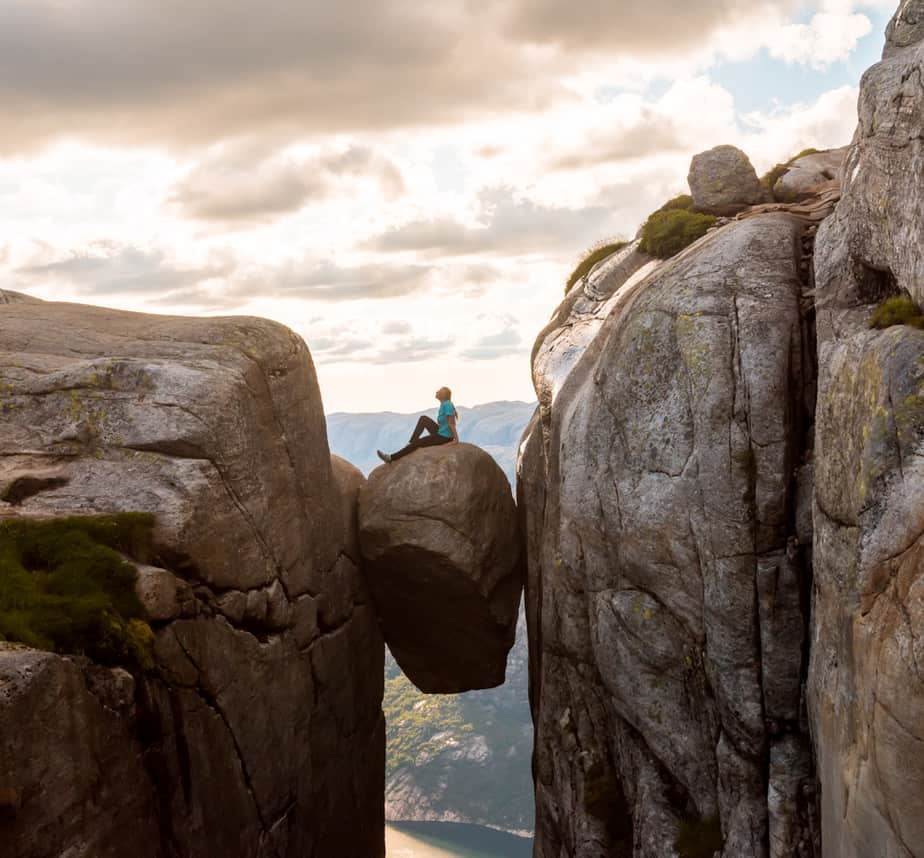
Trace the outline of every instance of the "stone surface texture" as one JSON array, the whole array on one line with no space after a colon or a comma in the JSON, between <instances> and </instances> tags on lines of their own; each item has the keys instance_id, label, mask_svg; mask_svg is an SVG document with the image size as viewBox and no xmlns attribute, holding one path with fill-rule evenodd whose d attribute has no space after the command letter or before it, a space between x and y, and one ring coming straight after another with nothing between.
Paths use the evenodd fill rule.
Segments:
<instances>
[{"instance_id":1,"label":"stone surface texture","mask_svg":"<svg viewBox=\"0 0 924 858\"><path fill-rule=\"evenodd\" d=\"M359 497L360 545L364 567L388 647L409 679L423 692L450 693L497 686L504 681L507 655L513 644L522 584L521 552L517 513L507 477L488 453L472 445L462 443L422 449L372 472Z\"/></svg>"},{"instance_id":2,"label":"stone surface texture","mask_svg":"<svg viewBox=\"0 0 924 858\"><path fill-rule=\"evenodd\" d=\"M840 183L847 147L807 155L792 162L787 170L773 186L774 197L781 200L796 200L815 194L833 182Z\"/></svg>"},{"instance_id":3,"label":"stone surface texture","mask_svg":"<svg viewBox=\"0 0 924 858\"><path fill-rule=\"evenodd\" d=\"M917 858L924 855L924 332L902 326L876 331L868 329L869 314L880 299L903 290L924 303L924 91L924 1L905 0L889 27L883 61L864 74L860 95L860 124L846 159L844 193L835 215L819 230L816 257L820 373L815 498L815 614L809 682L812 720L822 789L823 844L825 858Z\"/></svg>"},{"instance_id":4,"label":"stone surface texture","mask_svg":"<svg viewBox=\"0 0 924 858\"><path fill-rule=\"evenodd\" d=\"M50 855L81 855L115 858L126 855L153 858L166 854L161 847L161 835L154 812L158 797L145 774L142 746L135 737L138 727L134 699L134 681L127 673L92 667L86 660L66 658L0 643L0 793L8 793L5 804L0 797L0 830L3 854L23 858Z\"/></svg>"},{"instance_id":5,"label":"stone surface texture","mask_svg":"<svg viewBox=\"0 0 924 858\"><path fill-rule=\"evenodd\" d=\"M521 524L528 547L527 616L530 632L531 701L536 733L536 858L670 857L679 855L675 845L681 826L698 830L720 819L726 858L812 856L816 847L814 774L801 690L810 548L797 536L798 479L810 436L814 389L813 334L804 310L809 283L799 272L804 223L788 214L767 214L728 224L670 261L652 263L631 248L605 262L564 304L537 342L532 370L541 405L521 444L518 493Z\"/></svg>"},{"instance_id":6,"label":"stone surface texture","mask_svg":"<svg viewBox=\"0 0 924 858\"><path fill-rule=\"evenodd\" d=\"M155 564L140 569L139 588L155 632L155 670L135 677L125 706L113 709L86 679L95 669L74 659L7 648L0 652L0 787L17 791L17 809L0 815L0 843L20 858L72 855L233 856L383 856L384 726L381 711L384 648L377 621L349 545L356 542L329 456L320 396L310 356L302 340L282 326L259 319L194 319L134 314L77 305L40 302L0 291L0 487L6 486L0 516L41 516L139 511L155 513Z\"/></svg>"},{"instance_id":7,"label":"stone surface texture","mask_svg":"<svg viewBox=\"0 0 924 858\"><path fill-rule=\"evenodd\" d=\"M747 206L764 201L766 194L747 155L738 148L728 145L721 145L693 157L689 171L688 180L695 207L701 211L723 215L732 214Z\"/></svg>"}]
</instances>

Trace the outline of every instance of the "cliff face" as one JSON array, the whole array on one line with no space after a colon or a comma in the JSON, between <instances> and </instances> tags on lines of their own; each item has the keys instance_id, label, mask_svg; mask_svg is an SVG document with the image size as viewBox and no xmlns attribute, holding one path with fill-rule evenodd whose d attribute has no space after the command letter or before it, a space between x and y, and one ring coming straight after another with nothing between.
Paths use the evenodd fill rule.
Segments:
<instances>
[{"instance_id":1,"label":"cliff face","mask_svg":"<svg viewBox=\"0 0 924 858\"><path fill-rule=\"evenodd\" d=\"M527 436L521 461L520 498L529 547L527 612L531 637L531 696L536 732L537 856L672 856L682 830L705 842L722 826L725 856L813 854L812 760L801 704L807 556L800 539L798 473L807 444L814 378L810 327L802 309L808 284L799 274L805 224L795 216L777 212L729 224L666 263L652 262L630 245L577 286L538 343L533 360L541 408Z\"/></svg>"},{"instance_id":2,"label":"cliff face","mask_svg":"<svg viewBox=\"0 0 924 858\"><path fill-rule=\"evenodd\" d=\"M357 563L355 525L332 472L317 381L305 344L285 328L262 320L151 317L72 305L37 302L0 292L0 516L40 517L130 511L154 513L156 567L144 568L142 593L155 631L154 670L134 675L101 669L82 660L4 647L0 655L0 838L11 854L28 858L63 854L69 847L87 855L370 856L383 855L384 726L381 709L384 647Z\"/></svg>"},{"instance_id":3,"label":"cliff face","mask_svg":"<svg viewBox=\"0 0 924 858\"><path fill-rule=\"evenodd\" d=\"M869 313L882 298L903 292L924 304L924 190L922 186L924 97L921 80L924 63L924 1L905 0L889 27L883 61L866 72L860 91L860 123L846 162L844 200L819 233L816 260L818 286L820 375L817 444L815 523L816 594L810 684L812 716L822 788L824 855L838 858L924 856L924 487L924 332L901 325L878 331L868 330Z\"/></svg>"},{"instance_id":4,"label":"cliff face","mask_svg":"<svg viewBox=\"0 0 924 858\"><path fill-rule=\"evenodd\" d=\"M524 437L519 465L520 512L528 546L527 607L535 752L538 856L804 856L902 858L924 855L924 649L920 630L924 621L924 332L909 324L871 331L871 313L882 300L902 293L924 304L924 191L922 185L924 0L904 0L889 29L884 59L862 79L858 130L842 169L825 168L824 182L798 191L799 203L753 206L668 262L649 260L633 245L602 263L571 291L535 345L532 368L540 406Z\"/></svg>"}]
</instances>

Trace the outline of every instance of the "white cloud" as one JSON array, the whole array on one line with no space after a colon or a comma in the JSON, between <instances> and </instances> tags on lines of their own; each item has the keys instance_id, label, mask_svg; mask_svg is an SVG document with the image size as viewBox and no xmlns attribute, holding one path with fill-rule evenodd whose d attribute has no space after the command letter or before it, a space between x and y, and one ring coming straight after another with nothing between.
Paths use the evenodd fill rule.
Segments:
<instances>
[{"instance_id":1,"label":"white cloud","mask_svg":"<svg viewBox=\"0 0 924 858\"><path fill-rule=\"evenodd\" d=\"M836 61L845 60L856 47L859 40L870 33L873 25L867 16L846 11L820 12L812 16L808 23L795 23L785 24L780 27L777 36L767 47L771 56L792 64L803 64L822 71Z\"/></svg>"},{"instance_id":2,"label":"white cloud","mask_svg":"<svg viewBox=\"0 0 924 858\"><path fill-rule=\"evenodd\" d=\"M795 0L709 0L696 6L595 0L576 8L553 0L448 0L440 4L362 0L297 6L276 0L227 16L227 0L205 0L169 14L139 0L127 0L94 29L102 0L0 0L0 95L7 109L0 121L0 151L19 153L0 162L0 279L47 298L99 301L135 310L269 315L305 334L317 360L329 408L414 408L448 378L466 402L531 397L528 367L530 343L560 298L563 281L583 250L604 237L631 237L647 213L684 188L691 155L722 142L741 146L761 171L807 146L822 148L848 143L856 121L854 86L833 88L818 98L739 114L731 94L710 75L718 59L746 60L762 51L801 69L815 92L827 78L820 72L851 52L881 1L817 0L803 7ZM368 390L357 406L351 390ZM80 139L47 146L62 135Z\"/></svg>"},{"instance_id":3,"label":"white cloud","mask_svg":"<svg viewBox=\"0 0 924 858\"><path fill-rule=\"evenodd\" d=\"M811 103L791 105L777 110L746 113L742 118L748 129L745 139L753 161L763 169L807 147L823 149L834 148L850 144L857 122L858 88L847 86L828 91Z\"/></svg>"},{"instance_id":4,"label":"white cloud","mask_svg":"<svg viewBox=\"0 0 924 858\"><path fill-rule=\"evenodd\" d=\"M225 224L271 221L281 215L296 211L308 203L324 199L338 193L356 192L363 181L370 182L382 198L392 202L406 191L400 170L387 158L368 147L356 145L313 153L310 157L284 151L264 158L259 141L246 141L242 143L223 145L200 162L175 186L170 196L170 203L184 216Z\"/></svg>"}]
</instances>

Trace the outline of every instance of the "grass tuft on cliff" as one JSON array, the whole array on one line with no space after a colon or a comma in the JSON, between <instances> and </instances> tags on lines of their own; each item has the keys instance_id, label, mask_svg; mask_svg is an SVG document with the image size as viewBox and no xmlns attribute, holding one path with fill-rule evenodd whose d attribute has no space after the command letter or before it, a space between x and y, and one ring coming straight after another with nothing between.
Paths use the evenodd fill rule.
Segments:
<instances>
[{"instance_id":1,"label":"grass tuft on cliff","mask_svg":"<svg viewBox=\"0 0 924 858\"><path fill-rule=\"evenodd\" d=\"M706 234L716 222L715 216L695 212L679 206L684 199L680 196L649 216L642 228L640 250L658 258L665 259L672 257Z\"/></svg>"},{"instance_id":2,"label":"grass tuft on cliff","mask_svg":"<svg viewBox=\"0 0 924 858\"><path fill-rule=\"evenodd\" d=\"M815 148L807 148L791 157L788 161L777 164L763 176L760 180L761 185L768 190L771 191L778 180L788 172L793 163L804 157L818 153L822 151Z\"/></svg>"},{"instance_id":3,"label":"grass tuft on cliff","mask_svg":"<svg viewBox=\"0 0 924 858\"><path fill-rule=\"evenodd\" d=\"M0 522L0 639L58 653L84 655L101 664L152 667L153 635L143 616L143 608L135 592L137 569L123 558L122 553L144 562L150 559L153 515L130 513L113 515L42 520L13 519Z\"/></svg>"},{"instance_id":4,"label":"grass tuft on cliff","mask_svg":"<svg viewBox=\"0 0 924 858\"><path fill-rule=\"evenodd\" d=\"M692 195L686 194L681 194L669 200L660 207L656 213L669 211L680 210L692 211L694 203Z\"/></svg>"},{"instance_id":5,"label":"grass tuft on cliff","mask_svg":"<svg viewBox=\"0 0 924 858\"><path fill-rule=\"evenodd\" d=\"M681 858L711 858L717 852L721 852L724 846L720 822L717 817L701 818L695 817L683 820L680 825L678 835L675 842L675 847Z\"/></svg>"},{"instance_id":6,"label":"grass tuft on cliff","mask_svg":"<svg viewBox=\"0 0 924 858\"><path fill-rule=\"evenodd\" d=\"M904 325L924 330L924 313L908 294L903 294L895 296L889 297L877 306L872 315L869 324L870 328L877 329L883 329L898 325Z\"/></svg>"},{"instance_id":7,"label":"grass tuft on cliff","mask_svg":"<svg viewBox=\"0 0 924 858\"><path fill-rule=\"evenodd\" d=\"M605 242L592 247L573 270L566 283L565 290L565 295L573 288L575 284L590 272L595 265L609 256L625 248L630 243L626 241L616 241L614 242Z\"/></svg>"}]
</instances>

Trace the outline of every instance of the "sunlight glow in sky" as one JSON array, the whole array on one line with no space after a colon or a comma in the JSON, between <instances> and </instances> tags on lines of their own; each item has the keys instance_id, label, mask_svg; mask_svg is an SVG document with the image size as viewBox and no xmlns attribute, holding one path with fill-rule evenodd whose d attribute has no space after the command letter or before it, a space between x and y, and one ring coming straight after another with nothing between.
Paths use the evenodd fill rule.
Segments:
<instances>
[{"instance_id":1,"label":"sunlight glow in sky","mask_svg":"<svg viewBox=\"0 0 924 858\"><path fill-rule=\"evenodd\" d=\"M854 131L858 77L878 57L895 1L702 0L699 4L622 0L445 0L431 4L397 0L240 4L224 1L0 0L0 286L39 296L157 313L263 315L285 323L305 337L315 360L328 412L430 409L435 388L447 383L459 404L533 398L529 368L531 342L561 298L564 279L583 251L599 239L633 236L649 211L682 191L691 155L724 142L747 150L759 172L803 148L845 146Z\"/></svg>"}]
</instances>

